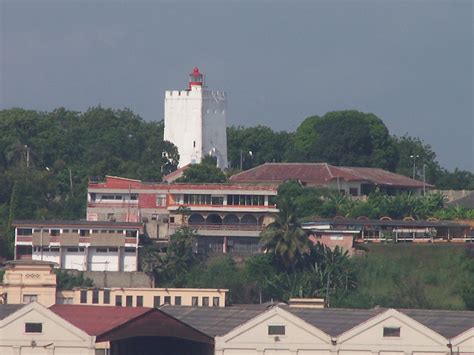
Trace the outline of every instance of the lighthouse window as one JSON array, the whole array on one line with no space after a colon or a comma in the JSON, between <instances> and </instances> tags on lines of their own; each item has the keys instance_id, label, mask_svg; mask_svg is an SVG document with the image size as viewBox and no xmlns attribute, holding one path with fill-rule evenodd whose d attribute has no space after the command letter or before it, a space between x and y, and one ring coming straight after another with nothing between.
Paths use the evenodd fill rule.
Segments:
<instances>
[{"instance_id":1,"label":"lighthouse window","mask_svg":"<svg viewBox=\"0 0 474 355\"><path fill-rule=\"evenodd\" d=\"M193 141L193 146L195 149L196 145L196 141Z\"/></svg>"}]
</instances>

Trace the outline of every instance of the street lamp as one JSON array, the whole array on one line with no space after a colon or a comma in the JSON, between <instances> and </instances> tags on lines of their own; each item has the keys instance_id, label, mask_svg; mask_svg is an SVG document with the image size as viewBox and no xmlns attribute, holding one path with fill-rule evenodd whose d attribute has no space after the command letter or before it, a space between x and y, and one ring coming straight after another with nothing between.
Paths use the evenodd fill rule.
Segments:
<instances>
[{"instance_id":1,"label":"street lamp","mask_svg":"<svg viewBox=\"0 0 474 355\"><path fill-rule=\"evenodd\" d=\"M243 168L243 151L241 147L240 152L240 169L242 172ZM253 151L249 150L247 153L253 160Z\"/></svg>"},{"instance_id":2,"label":"street lamp","mask_svg":"<svg viewBox=\"0 0 474 355\"><path fill-rule=\"evenodd\" d=\"M416 159L420 157L419 155L410 155L410 158L413 159L413 179L415 179L416 175Z\"/></svg>"}]
</instances>

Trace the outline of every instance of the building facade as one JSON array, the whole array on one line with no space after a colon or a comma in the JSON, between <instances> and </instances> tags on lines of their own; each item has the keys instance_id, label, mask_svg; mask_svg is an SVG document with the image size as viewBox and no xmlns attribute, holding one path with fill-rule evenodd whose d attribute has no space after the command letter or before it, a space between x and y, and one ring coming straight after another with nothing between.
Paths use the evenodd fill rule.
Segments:
<instances>
[{"instance_id":1,"label":"building facade","mask_svg":"<svg viewBox=\"0 0 474 355\"><path fill-rule=\"evenodd\" d=\"M177 147L180 156L179 167L189 164L200 163L203 157L210 155L217 159L217 166L223 169L227 167L226 108L226 92L207 90L204 84L204 76L196 67L190 75L188 90L178 91L166 91L164 105L165 109L164 118L164 140L171 142Z\"/></svg>"},{"instance_id":2,"label":"building facade","mask_svg":"<svg viewBox=\"0 0 474 355\"><path fill-rule=\"evenodd\" d=\"M143 227L141 223L94 221L35 221L19 220L12 223L15 228L15 260L28 260L47 261L57 263L62 269L73 269L81 271L138 271L138 255L139 237L143 232Z\"/></svg>"},{"instance_id":3,"label":"building facade","mask_svg":"<svg viewBox=\"0 0 474 355\"><path fill-rule=\"evenodd\" d=\"M196 248L201 251L212 252L258 253L258 241L261 230L272 221L277 210L275 199L277 192L276 186L224 184L174 184L144 183L138 180L107 176L105 182L90 182L88 190L87 220L92 221L143 222L146 234L153 239L166 242L173 233L181 226L189 226L196 230L198 235Z\"/></svg>"}]
</instances>

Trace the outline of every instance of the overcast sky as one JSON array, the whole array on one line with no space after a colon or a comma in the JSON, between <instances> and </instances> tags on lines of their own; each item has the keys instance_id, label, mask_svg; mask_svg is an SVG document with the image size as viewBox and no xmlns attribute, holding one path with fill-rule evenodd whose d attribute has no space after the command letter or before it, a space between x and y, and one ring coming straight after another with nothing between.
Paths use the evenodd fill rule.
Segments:
<instances>
[{"instance_id":1,"label":"overcast sky","mask_svg":"<svg viewBox=\"0 0 474 355\"><path fill-rule=\"evenodd\" d=\"M208 87L228 91L228 124L249 126L263 124L277 130L294 130L306 116L320 115L333 110L354 109L379 115L393 134L418 136L433 147L442 165L450 169L459 168L474 171L473 58L473 1L467 1L244 1L234 1L226 5L222 2L174 1L14 1L0 0L0 109L15 107L49 110L59 107L82 111L99 104L115 108L129 107L146 120L163 120L163 102L165 89L185 89L189 72L197 65L205 73Z\"/></svg>"}]
</instances>

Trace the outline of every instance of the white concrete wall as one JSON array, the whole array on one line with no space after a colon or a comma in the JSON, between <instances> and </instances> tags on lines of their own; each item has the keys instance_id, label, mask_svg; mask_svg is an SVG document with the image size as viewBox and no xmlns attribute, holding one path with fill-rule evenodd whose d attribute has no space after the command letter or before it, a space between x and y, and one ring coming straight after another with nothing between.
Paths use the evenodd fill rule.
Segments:
<instances>
[{"instance_id":1,"label":"white concrete wall","mask_svg":"<svg viewBox=\"0 0 474 355\"><path fill-rule=\"evenodd\" d=\"M119 259L118 252L109 252L111 251L103 252L97 252L97 248L90 247L89 250L89 271L119 271Z\"/></svg>"},{"instance_id":2,"label":"white concrete wall","mask_svg":"<svg viewBox=\"0 0 474 355\"><path fill-rule=\"evenodd\" d=\"M226 113L227 109L226 104L226 95L224 92L204 91L203 106L202 110L203 114L203 155L211 155L217 157L217 166L221 168L225 168L228 166L227 157L227 144L226 129L227 125L226 118Z\"/></svg>"},{"instance_id":3,"label":"white concrete wall","mask_svg":"<svg viewBox=\"0 0 474 355\"><path fill-rule=\"evenodd\" d=\"M194 86L192 91L167 91L165 94L164 139L173 143L178 149L180 157L179 168L192 162L199 163L202 157L202 96L202 89Z\"/></svg>"},{"instance_id":4,"label":"white concrete wall","mask_svg":"<svg viewBox=\"0 0 474 355\"><path fill-rule=\"evenodd\" d=\"M35 251L33 247L32 258L32 260L40 260L44 261L53 262L60 264L60 253L59 251L55 252L49 251L42 251L44 252L39 251Z\"/></svg>"},{"instance_id":5,"label":"white concrete wall","mask_svg":"<svg viewBox=\"0 0 474 355\"><path fill-rule=\"evenodd\" d=\"M75 269L80 271L84 271L86 270L87 260L85 251L80 252L82 251L75 252L67 251L67 248L63 248L63 263L62 267L66 269Z\"/></svg>"},{"instance_id":6,"label":"white concrete wall","mask_svg":"<svg viewBox=\"0 0 474 355\"><path fill-rule=\"evenodd\" d=\"M135 252L133 253L124 252L123 257L123 265L124 271L128 272L137 271L137 257Z\"/></svg>"}]
</instances>

